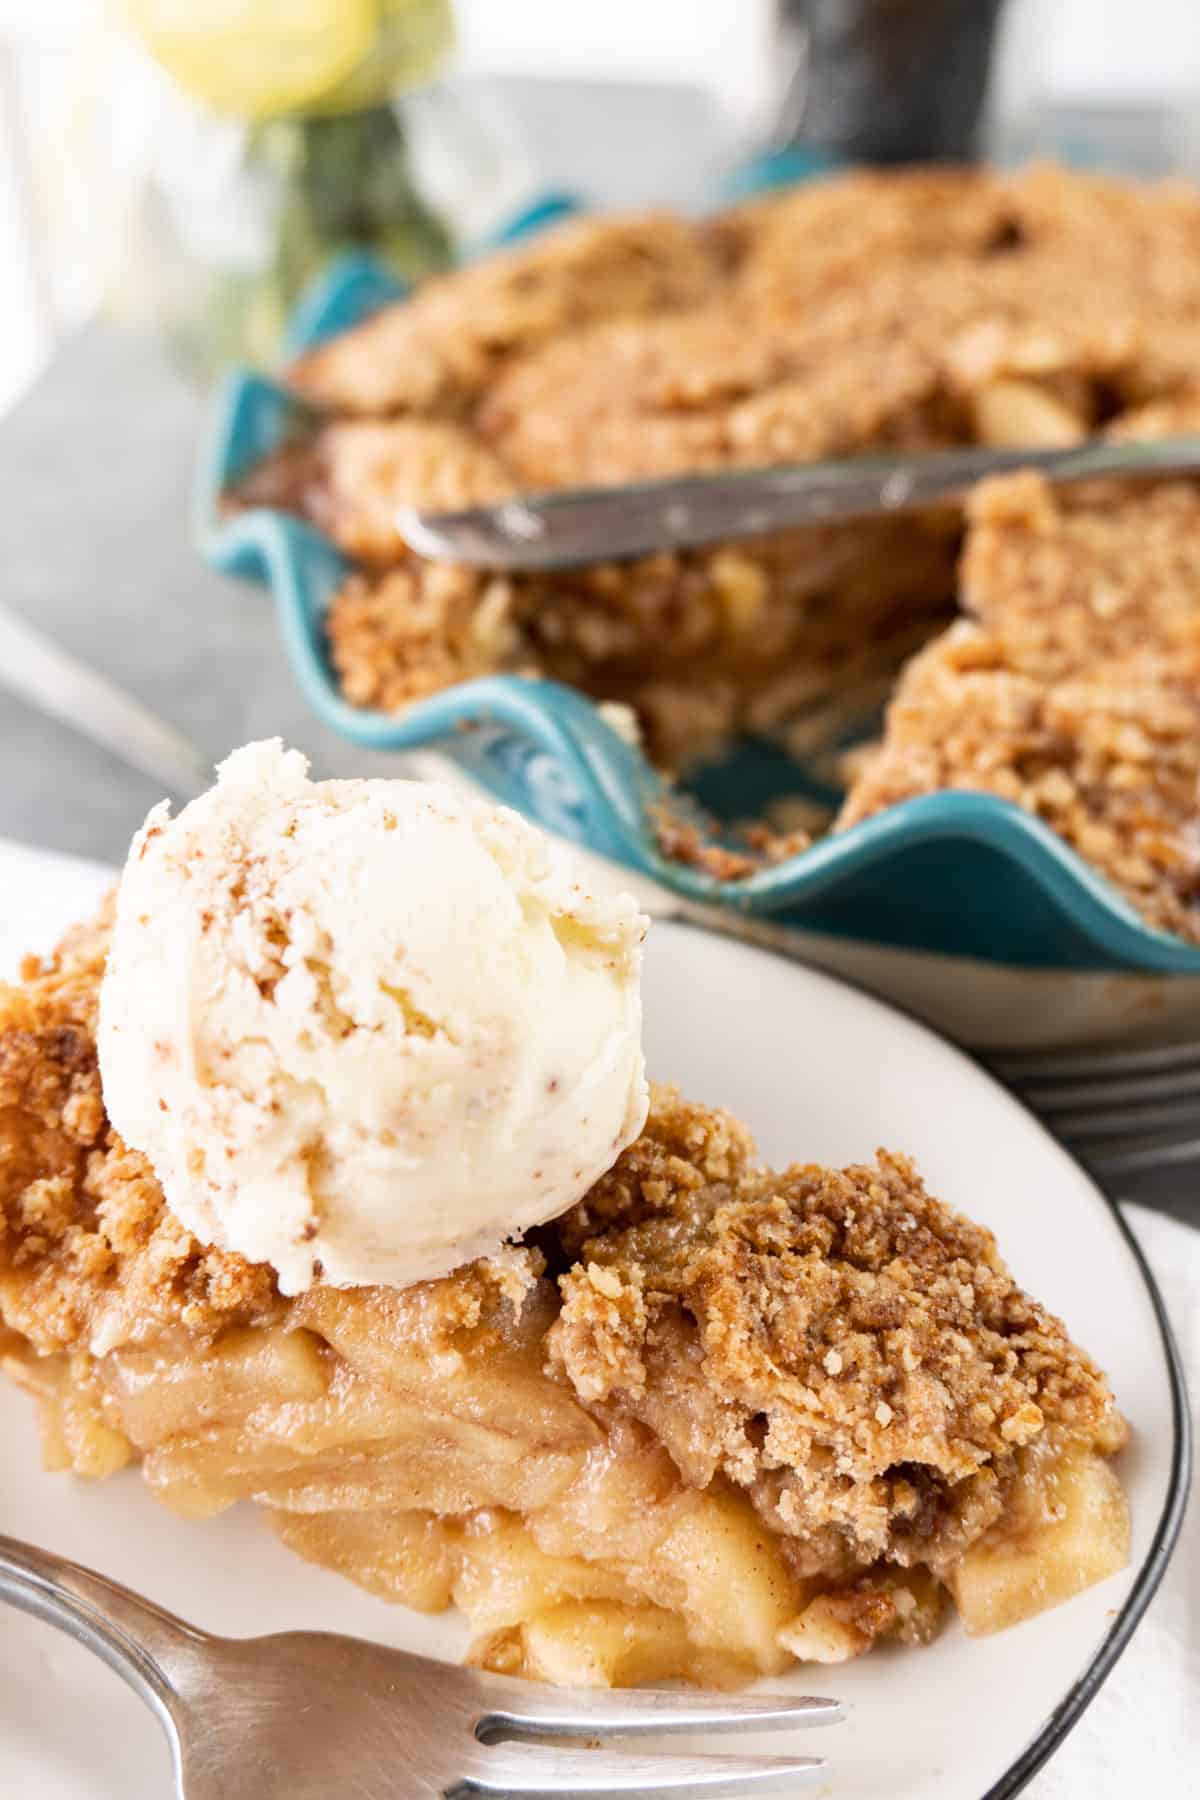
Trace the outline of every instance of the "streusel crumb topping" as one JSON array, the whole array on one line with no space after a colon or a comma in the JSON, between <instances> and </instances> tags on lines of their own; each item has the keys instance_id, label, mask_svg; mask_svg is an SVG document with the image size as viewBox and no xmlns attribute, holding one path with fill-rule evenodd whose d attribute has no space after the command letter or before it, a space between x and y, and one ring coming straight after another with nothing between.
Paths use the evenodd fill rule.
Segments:
<instances>
[{"instance_id":1,"label":"streusel crumb topping","mask_svg":"<svg viewBox=\"0 0 1200 1800\"><path fill-rule=\"evenodd\" d=\"M270 1271L196 1242L165 1208L161 1190L146 1159L126 1147L107 1123L94 1044L98 998L111 920L110 906L93 925L78 927L46 960L26 959L21 988L0 987L0 1314L45 1353L88 1344L97 1330L112 1337L153 1335L175 1324L201 1334L266 1316L278 1306Z\"/></svg>"},{"instance_id":2,"label":"streusel crumb topping","mask_svg":"<svg viewBox=\"0 0 1200 1800\"><path fill-rule=\"evenodd\" d=\"M879 749L861 761L838 823L843 827L908 797L948 788L987 792L1015 802L1044 821L1110 879L1151 925L1200 942L1200 494L1192 484L1170 483L1140 492L1110 484L1056 496L1041 478L1030 473L983 485L973 500L962 576L964 605L971 612L911 661L896 687Z\"/></svg>"},{"instance_id":3,"label":"streusel crumb topping","mask_svg":"<svg viewBox=\"0 0 1200 1800\"><path fill-rule=\"evenodd\" d=\"M839 1547L859 1562L880 1554L930 1563L954 1555L968 1495L974 1515L998 1509L1018 1451L1053 1431L1093 1436L1112 1424L1112 1399L1103 1377L1058 1321L1016 1286L990 1234L927 1193L910 1159L881 1151L875 1164L836 1170L800 1165L776 1173L760 1166L745 1130L728 1116L688 1104L662 1090L643 1136L558 1227L564 1251L578 1260L560 1279L564 1307L549 1339L551 1355L584 1399L629 1410L653 1427L689 1478L703 1484L720 1471L747 1488L776 1525L808 1540L814 1567L828 1567Z\"/></svg>"}]
</instances>

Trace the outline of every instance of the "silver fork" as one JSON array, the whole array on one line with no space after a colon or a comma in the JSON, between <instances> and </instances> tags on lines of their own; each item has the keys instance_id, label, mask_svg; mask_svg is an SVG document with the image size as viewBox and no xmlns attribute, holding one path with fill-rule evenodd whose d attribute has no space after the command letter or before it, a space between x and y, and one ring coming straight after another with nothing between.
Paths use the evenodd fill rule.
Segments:
<instances>
[{"instance_id":1,"label":"silver fork","mask_svg":"<svg viewBox=\"0 0 1200 1800\"><path fill-rule=\"evenodd\" d=\"M1200 1041L1138 1049L1015 1054L993 1059L992 1068L1101 1181L1116 1188L1123 1198L1143 1200L1200 1222Z\"/></svg>"},{"instance_id":2,"label":"silver fork","mask_svg":"<svg viewBox=\"0 0 1200 1800\"><path fill-rule=\"evenodd\" d=\"M203 1633L100 1574L0 1534L0 1598L65 1631L108 1663L154 1710L170 1739L179 1800L378 1800L468 1800L469 1796L595 1800L608 1796L737 1796L823 1780L827 1766L820 1758L648 1754L536 1740L604 1740L621 1735L748 1730L836 1723L845 1713L833 1699L784 1695L731 1695L649 1690L571 1692L454 1667L353 1638L318 1632L295 1632L232 1640Z\"/></svg>"}]
</instances>

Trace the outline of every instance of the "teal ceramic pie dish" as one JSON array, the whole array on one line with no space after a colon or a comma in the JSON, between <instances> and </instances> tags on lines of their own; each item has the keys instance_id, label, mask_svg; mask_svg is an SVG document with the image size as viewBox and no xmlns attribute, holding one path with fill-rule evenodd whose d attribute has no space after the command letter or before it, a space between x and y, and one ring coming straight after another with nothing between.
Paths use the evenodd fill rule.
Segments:
<instances>
[{"instance_id":1,"label":"teal ceramic pie dish","mask_svg":"<svg viewBox=\"0 0 1200 1800\"><path fill-rule=\"evenodd\" d=\"M214 568L270 588L291 668L316 715L346 738L375 750L438 749L501 800L599 854L637 868L675 892L813 932L880 945L1040 969L1200 975L1200 948L1147 926L1118 891L1036 818L998 797L958 791L911 799L741 880L725 881L662 856L654 830L654 807L669 796L665 782L584 695L554 682L504 675L461 683L394 715L350 705L339 693L324 634L325 610L350 565L329 539L289 514L263 508L223 517L220 497L303 421L306 409L285 386L244 370L228 377L216 409L198 486L196 526L203 555ZM399 282L371 258L351 254L334 263L296 310L285 348L294 354L356 324L404 294ZM780 752L747 745L702 774L697 794L709 811L732 818L749 816L774 792L796 787L803 773ZM550 194L515 220L499 241L513 242L574 209L570 198ZM807 172L786 160L740 176L738 194Z\"/></svg>"}]
</instances>

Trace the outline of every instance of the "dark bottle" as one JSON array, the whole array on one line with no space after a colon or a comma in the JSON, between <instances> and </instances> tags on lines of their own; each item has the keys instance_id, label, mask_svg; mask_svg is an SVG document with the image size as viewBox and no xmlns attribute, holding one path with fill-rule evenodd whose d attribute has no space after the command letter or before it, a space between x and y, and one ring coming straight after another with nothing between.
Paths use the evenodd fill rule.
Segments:
<instances>
[{"instance_id":1,"label":"dark bottle","mask_svg":"<svg viewBox=\"0 0 1200 1800\"><path fill-rule=\"evenodd\" d=\"M976 154L993 44L1003 0L778 0L777 21L785 90L769 148L805 147L841 159L887 163L929 160L965 160Z\"/></svg>"}]
</instances>

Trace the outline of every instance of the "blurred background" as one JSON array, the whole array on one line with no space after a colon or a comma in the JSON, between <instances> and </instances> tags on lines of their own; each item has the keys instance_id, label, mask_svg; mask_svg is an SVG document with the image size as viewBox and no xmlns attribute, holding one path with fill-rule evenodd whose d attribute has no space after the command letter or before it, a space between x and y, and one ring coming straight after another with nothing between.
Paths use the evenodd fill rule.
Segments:
<instances>
[{"instance_id":1,"label":"blurred background","mask_svg":"<svg viewBox=\"0 0 1200 1800\"><path fill-rule=\"evenodd\" d=\"M454 0L451 47L448 3L407 0L409 44L385 76L404 119L404 173L441 227L469 243L544 187L582 192L595 203L700 205L738 159L796 131L815 46L823 55L846 7L824 0L619 0L566 13L556 0ZM149 55L128 22L181 11L167 2L124 8L116 0L0 0L0 412L29 384L60 336L100 307L174 331L201 363L256 336L226 289L206 320L196 320L195 265L245 279L265 257L272 232L270 187L290 146L270 146L248 172L244 130L195 104ZM1200 164L1200 22L1194 0L972 0L938 10L974 16L982 34L999 14L982 112L982 142L1003 160L1051 151L1148 171ZM257 337L266 344L287 296L258 291ZM409 262L436 261L438 249L410 222ZM931 8L890 0L899 32ZM822 77L815 112L838 102L838 84ZM224 0L182 11L220 18ZM330 166L348 168L344 135ZM403 213L394 186L379 206ZM829 136L829 119L809 116L809 125Z\"/></svg>"}]
</instances>

